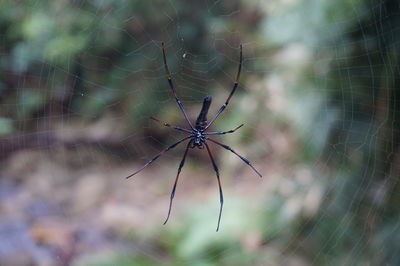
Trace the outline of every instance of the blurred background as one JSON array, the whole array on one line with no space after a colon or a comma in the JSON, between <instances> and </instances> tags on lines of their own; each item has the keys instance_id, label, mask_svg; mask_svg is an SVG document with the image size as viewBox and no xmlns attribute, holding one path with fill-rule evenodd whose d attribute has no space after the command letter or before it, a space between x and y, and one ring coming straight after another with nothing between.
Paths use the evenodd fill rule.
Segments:
<instances>
[{"instance_id":1,"label":"blurred background","mask_svg":"<svg viewBox=\"0 0 400 266\"><path fill-rule=\"evenodd\" d=\"M14 265L280 265L400 265L400 186L398 181L400 173L400 101L399 82L400 28L399 3L394 0L313 0L147 1L141 0L1 1L0 7L0 265ZM185 145L178 146L161 157L153 164L129 180L124 179L161 150L182 137L182 133L159 125L148 117L153 116L175 125L186 126L169 88L163 69L161 47L162 40L166 45L167 58L177 90L191 119L196 119L205 95L214 97L209 117L223 104L233 85L239 58L239 44L243 44L244 60L240 84L227 109L212 126L213 130L229 130L245 122L240 131L216 137L250 160L263 175L262 179L230 152L212 144L212 151L219 167L225 199L220 231L215 233L219 207L218 185L206 150L191 149L179 181L169 222L163 225L168 209L169 197Z\"/></svg>"}]
</instances>

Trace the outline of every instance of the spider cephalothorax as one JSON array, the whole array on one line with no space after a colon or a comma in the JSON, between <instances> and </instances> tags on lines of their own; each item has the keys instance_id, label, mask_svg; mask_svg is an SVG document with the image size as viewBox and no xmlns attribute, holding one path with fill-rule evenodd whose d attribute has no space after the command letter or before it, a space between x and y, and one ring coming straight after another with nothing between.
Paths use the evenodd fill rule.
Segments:
<instances>
[{"instance_id":1,"label":"spider cephalothorax","mask_svg":"<svg viewBox=\"0 0 400 266\"><path fill-rule=\"evenodd\" d=\"M189 139L183 157L178 168L178 171L170 197L170 203L167 217L164 223L165 225L169 218L178 180L181 171L184 165L189 148L196 148L203 149L205 146L216 174L219 188L220 200L220 208L217 226L217 232L219 229L223 204L223 196L220 178L219 171L208 145L206 141L210 141L237 155L240 159L248 165L261 177L262 176L252 165L248 160L240 155L230 147L215 140L208 137L211 135L221 135L234 132L244 125L242 124L234 129L228 131L218 132L209 132L207 130L213 123L220 114L224 111L228 104L238 85L241 71L242 61L242 45L240 45L240 58L238 70L233 88L225 102L214 116L208 124L207 121L207 114L212 101L211 96L205 96L202 107L194 127L189 119L183 105L177 95L172 80L170 72L168 68L164 47L164 43L162 43L162 47L164 66L170 88L181 111L191 129L184 128L166 123L152 117L150 118L165 126L184 132L189 133L190 134L166 148L156 155L149 161L139 169L125 178L128 178L138 173L166 152L183 142Z\"/></svg>"},{"instance_id":2,"label":"spider cephalothorax","mask_svg":"<svg viewBox=\"0 0 400 266\"><path fill-rule=\"evenodd\" d=\"M194 135L192 140L192 144L191 148L195 148L196 147L200 149L203 149L204 147L203 143L204 144L206 140L206 138L203 132L199 130L197 130Z\"/></svg>"}]
</instances>

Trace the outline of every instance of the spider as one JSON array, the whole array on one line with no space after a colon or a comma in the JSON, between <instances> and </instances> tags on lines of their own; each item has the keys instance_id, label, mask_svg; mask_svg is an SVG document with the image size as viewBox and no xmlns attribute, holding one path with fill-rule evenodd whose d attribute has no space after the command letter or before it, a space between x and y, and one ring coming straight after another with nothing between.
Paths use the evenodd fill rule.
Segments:
<instances>
[{"instance_id":1,"label":"spider","mask_svg":"<svg viewBox=\"0 0 400 266\"><path fill-rule=\"evenodd\" d=\"M219 190L220 202L220 207L216 231L218 232L220 224L224 199L221 184L219 170L207 142L209 141L226 149L233 153L249 166L261 177L263 176L253 167L250 161L243 157L230 147L211 138L212 135L222 135L230 133L233 133L244 125L244 123L231 130L219 132L211 132L207 130L225 109L238 86L242 64L242 45L240 45L240 56L238 70L235 82L231 91L227 99L208 124L207 121L207 115L212 99L211 95L204 98L202 108L194 126L191 121L190 121L181 101L177 95L167 63L164 46L162 42L162 49L165 73L168 79L169 86L178 105L186 121L190 127L190 129L179 127L159 120L153 117L149 117L164 126L190 134L161 151L139 169L125 178L127 179L137 174L149 165L155 161L166 152L174 148L181 143L189 139L183 157L179 165L177 173L170 197L169 207L167 216L164 225L166 224L170 216L172 204L176 189L180 173L184 165L189 148L194 148L203 149L205 145L207 151L217 178Z\"/></svg>"}]
</instances>

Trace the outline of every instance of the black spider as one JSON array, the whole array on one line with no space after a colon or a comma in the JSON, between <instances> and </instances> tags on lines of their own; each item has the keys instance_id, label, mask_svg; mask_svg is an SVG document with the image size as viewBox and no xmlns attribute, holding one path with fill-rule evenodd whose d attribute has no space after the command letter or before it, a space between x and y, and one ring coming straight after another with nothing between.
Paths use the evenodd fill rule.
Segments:
<instances>
[{"instance_id":1,"label":"black spider","mask_svg":"<svg viewBox=\"0 0 400 266\"><path fill-rule=\"evenodd\" d=\"M220 208L218 222L216 231L219 230L223 204L223 195L218 168L212 155L209 147L206 140L208 140L232 152L248 165L261 177L262 176L251 164L248 160L240 155L230 147L210 138L209 135L221 135L234 132L238 129L243 126L243 124L231 130L222 132L207 132L207 130L224 110L228 104L238 85L242 63L242 45L240 45L240 58L237 76L233 88L226 101L221 107L208 124L206 117L212 100L211 96L206 96L204 99L202 108L194 126L192 124L188 117L182 104L176 93L167 64L164 47L164 43L162 43L162 48L165 72L168 78L168 82L176 101L186 120L191 129L188 129L166 123L152 117L150 118L163 125L180 131L186 132L190 134L184 138L164 149L139 169L125 178L129 178L135 175L157 159L166 152L175 147L179 144L189 139L181 162L178 168L178 172L175 181L170 197L170 203L167 217L164 224L166 224L169 218L177 184L181 170L184 165L187 153L189 148L196 148L203 149L205 146L216 174L219 188L220 198Z\"/></svg>"}]
</instances>

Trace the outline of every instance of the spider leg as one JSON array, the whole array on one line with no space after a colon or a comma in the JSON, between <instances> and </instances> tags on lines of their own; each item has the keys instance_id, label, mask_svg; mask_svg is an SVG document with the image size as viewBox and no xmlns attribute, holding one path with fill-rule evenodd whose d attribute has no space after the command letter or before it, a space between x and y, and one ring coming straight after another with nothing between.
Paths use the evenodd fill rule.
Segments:
<instances>
[{"instance_id":1,"label":"spider leg","mask_svg":"<svg viewBox=\"0 0 400 266\"><path fill-rule=\"evenodd\" d=\"M244 124L241 124L241 125L237 127L234 129L228 131L220 132L206 132L203 134L208 135L221 135L229 133L234 133L237 129L241 128Z\"/></svg>"},{"instance_id":2,"label":"spider leg","mask_svg":"<svg viewBox=\"0 0 400 266\"><path fill-rule=\"evenodd\" d=\"M132 174L126 177L126 179L127 179L135 175L141 171L156 160L162 155L166 152L175 147L179 144L188 139L192 137L192 135L191 135L184 138L169 146L160 152L155 156L139 169Z\"/></svg>"},{"instance_id":3,"label":"spider leg","mask_svg":"<svg viewBox=\"0 0 400 266\"><path fill-rule=\"evenodd\" d=\"M239 81L240 77L241 70L242 64L242 46L240 43L240 56L238 70L233 88L228 97L226 101L220 108L216 114L211 120L205 128L206 129L215 121L218 116L222 113L229 103L230 100L238 86Z\"/></svg>"},{"instance_id":4,"label":"spider leg","mask_svg":"<svg viewBox=\"0 0 400 266\"><path fill-rule=\"evenodd\" d=\"M170 201L168 213L167 217L164 223L164 225L166 224L170 216L170 214L172 206L172 202L174 197L177 184L182 167L183 168L188 151L189 147L190 147L191 141L189 141L186 148L185 152L179 166L178 171L172 191L170 197Z\"/></svg>"},{"instance_id":5,"label":"spider leg","mask_svg":"<svg viewBox=\"0 0 400 266\"><path fill-rule=\"evenodd\" d=\"M223 204L223 194L220 180L219 171L217 166L212 155L208 145L207 143L204 143L207 149L207 151L211 160L214 170L216 174L219 188L220 200L220 208L218 222L216 231L218 232L219 229L222 212Z\"/></svg>"},{"instance_id":6,"label":"spider leg","mask_svg":"<svg viewBox=\"0 0 400 266\"><path fill-rule=\"evenodd\" d=\"M259 177L263 177L262 176L253 166L250 162L250 161L245 158L239 154L230 147L217 141L216 141L212 139L208 138L206 139L209 140L222 147L230 151L236 155L243 161L253 169L259 176Z\"/></svg>"},{"instance_id":7,"label":"spider leg","mask_svg":"<svg viewBox=\"0 0 400 266\"><path fill-rule=\"evenodd\" d=\"M176 101L186 120L192 129L194 130L194 128L188 117L186 112L184 108L182 103L176 93L176 91L172 81L172 79L167 63L165 51L164 46L164 42L162 42L162 47L163 57L165 72L167 76L169 85L172 91Z\"/></svg>"},{"instance_id":8,"label":"spider leg","mask_svg":"<svg viewBox=\"0 0 400 266\"><path fill-rule=\"evenodd\" d=\"M192 131L184 128L182 128L178 126L172 125L168 123L161 121L153 117L151 117L149 118L159 123L164 126L172 128L177 130L186 132L191 133L192 133Z\"/></svg>"}]
</instances>

